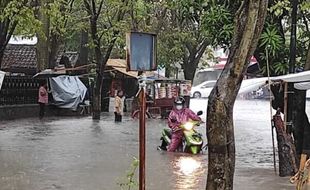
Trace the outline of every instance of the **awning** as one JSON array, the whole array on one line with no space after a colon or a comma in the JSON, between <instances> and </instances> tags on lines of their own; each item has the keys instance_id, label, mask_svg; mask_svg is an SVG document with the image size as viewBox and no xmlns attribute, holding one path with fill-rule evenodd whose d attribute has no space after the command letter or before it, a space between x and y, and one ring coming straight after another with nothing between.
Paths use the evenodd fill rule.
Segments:
<instances>
[{"instance_id":1,"label":"awning","mask_svg":"<svg viewBox=\"0 0 310 190\"><path fill-rule=\"evenodd\" d=\"M127 71L127 69L126 60L122 59L109 59L107 63L106 64L106 71L115 71L115 70L129 77L133 78L137 78L138 74L137 72L131 71Z\"/></svg>"},{"instance_id":2,"label":"awning","mask_svg":"<svg viewBox=\"0 0 310 190\"><path fill-rule=\"evenodd\" d=\"M274 77L272 77L272 80L281 80L287 82L303 82L310 81L310 71L305 71L298 73L290 74Z\"/></svg>"},{"instance_id":3,"label":"awning","mask_svg":"<svg viewBox=\"0 0 310 190\"><path fill-rule=\"evenodd\" d=\"M271 83L274 82L282 81L287 82L291 82L295 83L294 86L294 88L301 90L306 90L310 89L310 71L305 71L303 72L298 73L283 75L274 77L270 77ZM268 78L266 77L261 78L249 79L243 80L243 81L240 88L239 93L245 93L250 92L263 86L267 84Z\"/></svg>"},{"instance_id":4,"label":"awning","mask_svg":"<svg viewBox=\"0 0 310 190\"><path fill-rule=\"evenodd\" d=\"M127 65L126 60L122 59L109 59L106 65L106 72L112 71L117 71L127 76L128 77L133 78L137 78L138 76L138 72L136 71L127 71ZM145 72L146 77L149 78L157 79L160 78L166 78L162 76L157 74L156 73L151 71L146 71L148 72Z\"/></svg>"},{"instance_id":5,"label":"awning","mask_svg":"<svg viewBox=\"0 0 310 190\"><path fill-rule=\"evenodd\" d=\"M263 86L266 85L266 81L268 81L268 78L266 77L261 77L263 78L259 78L247 79L243 80L239 90L239 94L249 93L250 92L257 90Z\"/></svg>"}]
</instances>

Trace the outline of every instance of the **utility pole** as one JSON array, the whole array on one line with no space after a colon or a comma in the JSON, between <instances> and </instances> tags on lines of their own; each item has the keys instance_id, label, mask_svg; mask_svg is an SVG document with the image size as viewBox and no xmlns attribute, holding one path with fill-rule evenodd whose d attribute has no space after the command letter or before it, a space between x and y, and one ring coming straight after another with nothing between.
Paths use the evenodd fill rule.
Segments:
<instances>
[{"instance_id":1,"label":"utility pole","mask_svg":"<svg viewBox=\"0 0 310 190\"><path fill-rule=\"evenodd\" d=\"M290 46L290 50L289 69L289 73L293 73L295 72L296 54L296 32L297 16L298 0L291 0L292 7L291 20L291 29ZM286 126L287 133L291 133L292 132L292 128L293 122L292 124L293 117L293 113L292 108L293 110L294 84L292 83L288 83L288 97L287 116L287 122Z\"/></svg>"}]
</instances>

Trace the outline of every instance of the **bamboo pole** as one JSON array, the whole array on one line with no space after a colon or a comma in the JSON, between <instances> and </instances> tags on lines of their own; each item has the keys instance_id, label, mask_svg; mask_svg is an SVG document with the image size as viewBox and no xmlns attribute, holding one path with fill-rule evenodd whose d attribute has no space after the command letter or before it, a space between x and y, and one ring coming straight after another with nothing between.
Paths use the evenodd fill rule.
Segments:
<instances>
[{"instance_id":1,"label":"bamboo pole","mask_svg":"<svg viewBox=\"0 0 310 190\"><path fill-rule=\"evenodd\" d=\"M139 129L139 190L145 190L145 133L145 123L146 107L145 88L145 81L143 81L144 77L143 79L144 76L142 76L142 82L140 82L140 91L139 96L140 102Z\"/></svg>"},{"instance_id":2,"label":"bamboo pole","mask_svg":"<svg viewBox=\"0 0 310 190\"><path fill-rule=\"evenodd\" d=\"M287 116L288 100L288 84L286 81L284 84L284 111L283 109L284 117L284 129L286 132L287 126Z\"/></svg>"},{"instance_id":3,"label":"bamboo pole","mask_svg":"<svg viewBox=\"0 0 310 190\"><path fill-rule=\"evenodd\" d=\"M300 174L297 182L296 189L298 190L302 190L303 186L303 174L305 166L307 159L307 155L305 154L301 154L300 162L299 173Z\"/></svg>"},{"instance_id":4,"label":"bamboo pole","mask_svg":"<svg viewBox=\"0 0 310 190\"><path fill-rule=\"evenodd\" d=\"M266 50L266 54L267 68L268 82L268 86L270 94L269 96L270 110L271 127L272 140L273 152L273 158L274 170L275 174L277 174L276 161L276 152L275 148L274 133L274 124L272 112L272 105L271 88L270 71L269 67L268 50L268 45L265 50Z\"/></svg>"}]
</instances>

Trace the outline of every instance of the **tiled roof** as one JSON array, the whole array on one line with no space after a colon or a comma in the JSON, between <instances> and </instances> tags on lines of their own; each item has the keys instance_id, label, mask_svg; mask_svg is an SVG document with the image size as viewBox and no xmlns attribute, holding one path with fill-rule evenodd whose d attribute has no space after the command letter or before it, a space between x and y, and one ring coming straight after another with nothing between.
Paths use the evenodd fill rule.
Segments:
<instances>
[{"instance_id":1,"label":"tiled roof","mask_svg":"<svg viewBox=\"0 0 310 190\"><path fill-rule=\"evenodd\" d=\"M35 45L17 45L9 44L6 48L4 52L4 56L1 65L1 69L4 70L8 70L8 71L16 69L27 69L32 70L37 68L37 64L36 49Z\"/></svg>"},{"instance_id":2,"label":"tiled roof","mask_svg":"<svg viewBox=\"0 0 310 190\"><path fill-rule=\"evenodd\" d=\"M31 73L36 73L37 67L37 62L36 45L11 44L9 44L6 48L5 50L3 59L1 65L1 70L7 71L10 72L21 72L30 74ZM64 52L66 53L59 54L57 57L56 61L56 65L58 65L60 61L62 55L64 55L68 57L71 65L75 65L79 56L80 55L76 52Z\"/></svg>"}]
</instances>

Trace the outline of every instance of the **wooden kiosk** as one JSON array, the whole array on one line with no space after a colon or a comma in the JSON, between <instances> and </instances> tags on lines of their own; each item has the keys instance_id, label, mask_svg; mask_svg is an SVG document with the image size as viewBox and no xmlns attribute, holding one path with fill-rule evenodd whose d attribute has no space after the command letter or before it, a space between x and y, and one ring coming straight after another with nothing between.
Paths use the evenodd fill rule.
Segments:
<instances>
[{"instance_id":1,"label":"wooden kiosk","mask_svg":"<svg viewBox=\"0 0 310 190\"><path fill-rule=\"evenodd\" d=\"M147 117L152 118L156 118L156 114L162 118L167 118L169 114L173 107L174 99L178 96L184 97L185 101L185 106L189 108L190 99L191 81L187 80L169 79L157 79L153 80L149 80L147 84L146 90L147 108ZM136 100L134 102L132 116L134 118L138 118L139 109L139 105Z\"/></svg>"}]
</instances>

